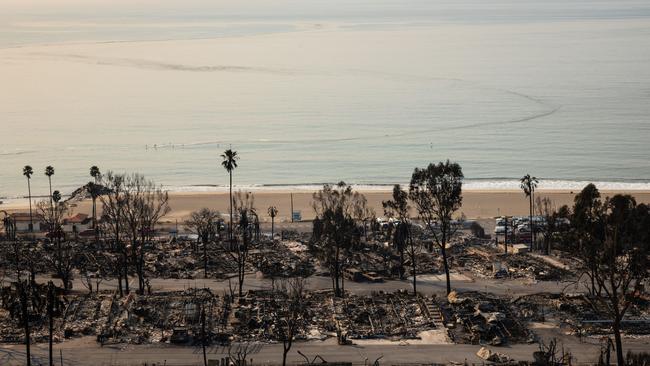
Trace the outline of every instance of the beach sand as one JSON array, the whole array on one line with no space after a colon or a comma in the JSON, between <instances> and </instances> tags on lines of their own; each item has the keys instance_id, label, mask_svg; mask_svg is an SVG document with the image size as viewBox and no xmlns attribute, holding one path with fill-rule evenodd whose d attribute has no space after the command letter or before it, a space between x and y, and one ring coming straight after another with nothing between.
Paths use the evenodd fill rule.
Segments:
<instances>
[{"instance_id":1,"label":"beach sand","mask_svg":"<svg viewBox=\"0 0 650 366\"><path fill-rule=\"evenodd\" d=\"M468 218L473 219L490 218L501 215L528 215L528 200L521 191L492 190L492 191L467 190L463 192L463 204L460 211ZM315 212L311 206L313 191L270 191L266 190L255 192L255 205L262 221L270 222L267 212L268 207L272 205L277 207L279 212L276 222L290 222L291 198L293 195L293 206L295 211L300 211L303 220L312 220ZM205 207L218 210L224 214L228 213L228 194L219 192L186 192L182 193L170 193L170 206L173 210L162 220L169 222L185 220L192 211ZM536 197L549 197L557 208L565 204L572 206L576 191L555 191L536 191ZM382 200L390 199L391 191L372 190L363 192L368 201L368 205L374 209L378 217L383 216ZM601 191L602 198L619 193L630 194L635 197L638 203L650 203L650 191ZM91 213L91 200L76 203L72 209L74 213ZM27 201L22 203L3 204L0 208L11 212L27 210Z\"/></svg>"}]
</instances>

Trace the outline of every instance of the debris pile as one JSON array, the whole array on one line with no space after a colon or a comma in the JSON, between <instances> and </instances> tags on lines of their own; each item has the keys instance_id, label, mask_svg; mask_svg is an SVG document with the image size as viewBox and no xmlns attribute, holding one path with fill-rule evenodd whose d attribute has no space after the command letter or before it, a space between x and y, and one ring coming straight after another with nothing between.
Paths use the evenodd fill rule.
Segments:
<instances>
[{"instance_id":1,"label":"debris pile","mask_svg":"<svg viewBox=\"0 0 650 366\"><path fill-rule=\"evenodd\" d=\"M307 246L297 241L288 241L261 247L255 251L251 251L251 261L259 271L268 277L278 277L285 278L298 276L305 277L312 275L315 271L314 264L311 256L308 255Z\"/></svg>"},{"instance_id":2,"label":"debris pile","mask_svg":"<svg viewBox=\"0 0 650 366\"><path fill-rule=\"evenodd\" d=\"M494 247L480 246L467 246L465 250L453 256L458 265L464 267L478 277L485 278L501 278L505 277L514 278L527 278L542 281L556 281L569 278L573 275L570 271L556 267L543 260L527 254L510 254L506 255L498 251Z\"/></svg>"},{"instance_id":3,"label":"debris pile","mask_svg":"<svg viewBox=\"0 0 650 366\"><path fill-rule=\"evenodd\" d=\"M403 292L396 292L391 294L379 293L368 296L362 296L350 295L334 303L335 319L342 334L351 339L385 338L416 339L419 332L436 328L436 320L440 321L440 312L432 299L420 296L416 296Z\"/></svg>"},{"instance_id":4,"label":"debris pile","mask_svg":"<svg viewBox=\"0 0 650 366\"><path fill-rule=\"evenodd\" d=\"M477 352L477 356L484 360L496 363L506 363L512 361L510 357L502 353L495 352L485 347L481 347Z\"/></svg>"},{"instance_id":5,"label":"debris pile","mask_svg":"<svg viewBox=\"0 0 650 366\"><path fill-rule=\"evenodd\" d=\"M448 301L451 312L458 326L453 329L454 339L460 343L502 345L510 343L532 342L532 335L511 310L509 301L494 296L476 292L467 292L460 294L452 290L448 297Z\"/></svg>"},{"instance_id":6,"label":"debris pile","mask_svg":"<svg viewBox=\"0 0 650 366\"><path fill-rule=\"evenodd\" d=\"M121 298L108 294L97 293L56 298L61 299L55 308L54 337L55 341L73 337L91 335L97 337L97 341L103 343L124 343L137 344L159 342L166 342L175 330L182 328L187 330L188 335L198 335L200 327L200 313L205 311L206 328L215 331L222 330L229 309L225 301L207 289L189 289L191 290L155 294L146 296L140 296L133 293ZM0 310L0 327L3 328L1 342L22 342L24 334L21 325L13 313L13 306ZM45 313L41 307L32 307L30 321L34 342L46 341L48 336L48 327ZM194 340L190 337L188 341Z\"/></svg>"},{"instance_id":7,"label":"debris pile","mask_svg":"<svg viewBox=\"0 0 650 366\"><path fill-rule=\"evenodd\" d=\"M612 333L612 322L603 303L591 298L584 294L560 294L540 293L538 294L528 295L517 298L512 303L518 316L522 319L539 322L552 321L567 327L572 335L606 335ZM650 317L648 313L648 305L643 299L638 300L631 306L621 324L621 328L627 335L650 335Z\"/></svg>"},{"instance_id":8,"label":"debris pile","mask_svg":"<svg viewBox=\"0 0 650 366\"><path fill-rule=\"evenodd\" d=\"M542 260L529 255L510 255L505 257L505 262L511 277L517 278L520 277L525 277L534 279L540 281L556 281L568 278L573 274L566 270L553 266Z\"/></svg>"},{"instance_id":9,"label":"debris pile","mask_svg":"<svg viewBox=\"0 0 650 366\"><path fill-rule=\"evenodd\" d=\"M154 242L152 247L144 254L145 258L145 269L147 277L154 278L191 279L199 277L203 277L204 267L204 254L202 249L194 241L180 240L174 241ZM213 243L208 251L207 270L207 277L221 279L227 278L232 274L237 272L237 265L232 256L225 250L218 245ZM255 267L248 262L246 272L255 272Z\"/></svg>"}]
</instances>

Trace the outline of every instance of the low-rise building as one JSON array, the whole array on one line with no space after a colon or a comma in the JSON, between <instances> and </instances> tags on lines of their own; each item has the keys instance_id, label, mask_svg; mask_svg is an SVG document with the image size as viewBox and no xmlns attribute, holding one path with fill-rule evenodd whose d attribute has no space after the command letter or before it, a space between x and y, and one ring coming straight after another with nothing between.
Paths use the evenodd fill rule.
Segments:
<instances>
[{"instance_id":1,"label":"low-rise building","mask_svg":"<svg viewBox=\"0 0 650 366\"><path fill-rule=\"evenodd\" d=\"M62 227L65 233L80 233L92 228L92 220L87 214L78 213L73 216L64 219Z\"/></svg>"},{"instance_id":2,"label":"low-rise building","mask_svg":"<svg viewBox=\"0 0 650 366\"><path fill-rule=\"evenodd\" d=\"M15 225L16 232L18 233L39 232L46 231L47 226L41 215L37 214L32 214L30 219L30 213L19 212L21 213L14 213L10 215ZM30 230L30 221L33 225L33 230Z\"/></svg>"}]
</instances>

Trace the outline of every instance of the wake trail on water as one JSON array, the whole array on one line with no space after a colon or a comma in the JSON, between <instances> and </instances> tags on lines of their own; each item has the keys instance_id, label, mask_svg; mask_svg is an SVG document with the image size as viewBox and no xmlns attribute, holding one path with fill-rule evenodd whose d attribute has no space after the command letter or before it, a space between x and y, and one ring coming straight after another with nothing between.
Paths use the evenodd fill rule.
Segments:
<instances>
[{"instance_id":1,"label":"wake trail on water","mask_svg":"<svg viewBox=\"0 0 650 366\"><path fill-rule=\"evenodd\" d=\"M360 74L377 75L388 77L409 79L412 81L448 81L469 84L477 88L505 93L531 102L544 109L540 112L518 118L507 120L479 122L454 126L429 128L407 131L399 133L379 134L341 138L317 139L265 140L247 140L235 141L235 143L301 144L314 143L329 143L359 141L375 140L416 135L427 133L443 132L450 131L495 126L493 127L521 124L553 115L561 109L562 105L554 105L533 96L513 90L491 87L482 86L476 82L457 78L434 77L370 71L364 70L350 69L349 71L355 72ZM190 144L186 144L186 146L202 146L227 143L225 141L213 141Z\"/></svg>"},{"instance_id":2,"label":"wake trail on water","mask_svg":"<svg viewBox=\"0 0 650 366\"><path fill-rule=\"evenodd\" d=\"M293 73L291 70L285 69L231 65L192 65L177 63L171 63L152 60L127 58L113 58L88 56L77 54L32 53L30 55L57 59L94 65L99 65L134 68L151 70L172 71L199 72L248 72L278 74L283 74L288 75Z\"/></svg>"},{"instance_id":3,"label":"wake trail on water","mask_svg":"<svg viewBox=\"0 0 650 366\"><path fill-rule=\"evenodd\" d=\"M554 106L542 100L527 94L517 91L482 85L474 81L456 78L439 77L355 69L348 69L341 72L321 72L320 74L335 76L339 74L347 75L351 73L368 76L375 78L380 77L421 83L435 81L447 81L464 84L491 92L495 91L512 95L532 103L544 109L540 112L518 118L507 120L479 122L443 127L434 127L422 129L415 129L402 132L366 134L362 136L322 138L292 139L275 140L265 139L257 139L233 141L219 140L190 143L178 143L173 145L182 145L186 147L210 146L228 143L251 144L298 144L321 143L334 143L378 140L424 134L493 126L502 126L525 123L552 115L561 109L561 106ZM304 70L296 70L261 67L230 65L192 65L157 61L153 60L126 58L107 58L74 54L36 53L28 53L33 56L60 59L72 62L79 62L87 64L169 71L192 72L243 72L264 73L280 75L318 75ZM162 149L166 144L158 144Z\"/></svg>"}]
</instances>

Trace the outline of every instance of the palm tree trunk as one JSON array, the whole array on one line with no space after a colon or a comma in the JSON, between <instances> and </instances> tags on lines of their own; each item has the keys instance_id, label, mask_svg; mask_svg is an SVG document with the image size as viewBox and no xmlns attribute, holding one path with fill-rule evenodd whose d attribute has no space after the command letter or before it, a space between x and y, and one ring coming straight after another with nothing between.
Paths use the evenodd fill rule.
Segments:
<instances>
[{"instance_id":1,"label":"palm tree trunk","mask_svg":"<svg viewBox=\"0 0 650 366\"><path fill-rule=\"evenodd\" d=\"M229 185L229 191L230 211L230 217L229 234L229 238L230 244L232 244L233 236L233 209L232 188L232 169L229 173L230 184Z\"/></svg>"},{"instance_id":2,"label":"palm tree trunk","mask_svg":"<svg viewBox=\"0 0 650 366\"><path fill-rule=\"evenodd\" d=\"M28 192L29 204L30 222L30 232L33 232L33 223L32 212L31 193L31 189L30 180L28 177Z\"/></svg>"},{"instance_id":3,"label":"palm tree trunk","mask_svg":"<svg viewBox=\"0 0 650 366\"><path fill-rule=\"evenodd\" d=\"M49 190L50 206L52 215L54 215L54 208L53 204L52 189L51 180L51 176L48 176L49 186Z\"/></svg>"},{"instance_id":4,"label":"palm tree trunk","mask_svg":"<svg viewBox=\"0 0 650 366\"><path fill-rule=\"evenodd\" d=\"M531 236L531 240L530 249L532 250L534 245L533 230L533 224L532 217L533 211L532 213L533 208L532 207L533 203L532 198L532 190L531 193L529 196L529 220Z\"/></svg>"},{"instance_id":5,"label":"palm tree trunk","mask_svg":"<svg viewBox=\"0 0 650 366\"><path fill-rule=\"evenodd\" d=\"M531 187L531 218L535 208L534 193L534 187ZM537 246L536 239L536 235L535 226L534 222L531 222L531 233L533 240L536 244Z\"/></svg>"},{"instance_id":6,"label":"palm tree trunk","mask_svg":"<svg viewBox=\"0 0 650 366\"><path fill-rule=\"evenodd\" d=\"M97 248L99 241L99 235L97 227L96 208L96 201L97 197L93 194L92 203L93 227L95 239L95 245Z\"/></svg>"},{"instance_id":7,"label":"palm tree trunk","mask_svg":"<svg viewBox=\"0 0 650 366\"><path fill-rule=\"evenodd\" d=\"M274 236L274 218L273 216L271 217L272 221L272 231L271 239L273 242Z\"/></svg>"}]
</instances>

